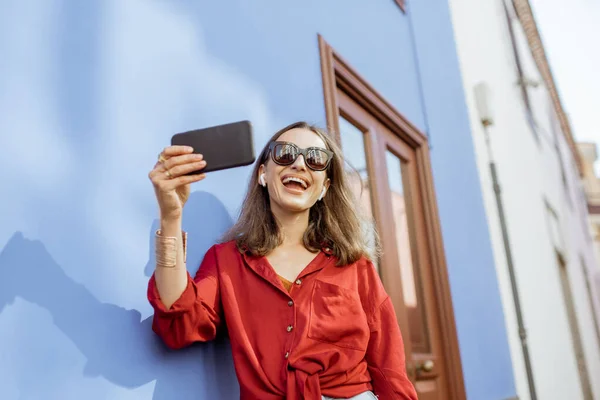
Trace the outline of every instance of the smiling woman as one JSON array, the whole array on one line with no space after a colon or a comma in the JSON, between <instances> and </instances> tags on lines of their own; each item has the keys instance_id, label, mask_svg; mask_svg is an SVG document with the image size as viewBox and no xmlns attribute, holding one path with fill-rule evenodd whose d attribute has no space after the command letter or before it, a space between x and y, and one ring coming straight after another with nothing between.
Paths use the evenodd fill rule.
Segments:
<instances>
[{"instance_id":1,"label":"smiling woman","mask_svg":"<svg viewBox=\"0 0 600 400\"><path fill-rule=\"evenodd\" d=\"M236 240L239 248L248 248L254 255L265 256L282 244L286 235L282 227L307 226L301 236L304 248L315 253L325 245L331 249L341 265L350 264L365 256L371 259L376 258L378 254L371 254L362 235L360 218L357 213L356 203L349 189L341 151L337 145L325 131L303 122L299 122L288 126L277 132L269 141L258 158L239 220L225 236L224 241ZM277 223L289 216L303 225Z\"/></svg>"},{"instance_id":2,"label":"smiling woman","mask_svg":"<svg viewBox=\"0 0 600 400\"><path fill-rule=\"evenodd\" d=\"M161 210L161 228L156 235L156 270L149 282L148 298L155 311L153 329L170 348L182 348L192 343L213 340L225 326L228 331L242 399L307 399L312 400L338 398L368 399L375 398L416 399L415 391L406 374L403 342L392 303L374 267L363 232L355 201L349 186L340 149L326 132L302 121L283 128L272 137L262 151L255 166L239 220L218 244L209 249L195 277L189 275L185 267L187 234L181 231L181 212L189 194L189 183L203 179L203 175L184 175L206 164L184 147L171 146L164 150L150 175Z\"/></svg>"}]
</instances>

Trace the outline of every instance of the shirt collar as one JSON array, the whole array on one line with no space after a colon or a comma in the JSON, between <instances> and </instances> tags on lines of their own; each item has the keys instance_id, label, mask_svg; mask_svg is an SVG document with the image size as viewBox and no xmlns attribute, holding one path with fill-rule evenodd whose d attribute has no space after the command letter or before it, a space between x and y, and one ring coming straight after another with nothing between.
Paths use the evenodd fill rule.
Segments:
<instances>
[{"instance_id":1,"label":"shirt collar","mask_svg":"<svg viewBox=\"0 0 600 400\"><path fill-rule=\"evenodd\" d=\"M280 286L278 276L270 264L265 256L253 256L247 249L242 255L247 265L258 274L266 280L276 286ZM331 247L324 247L306 267L302 271L297 278L300 279L306 276L322 269L333 261L335 260Z\"/></svg>"}]
</instances>

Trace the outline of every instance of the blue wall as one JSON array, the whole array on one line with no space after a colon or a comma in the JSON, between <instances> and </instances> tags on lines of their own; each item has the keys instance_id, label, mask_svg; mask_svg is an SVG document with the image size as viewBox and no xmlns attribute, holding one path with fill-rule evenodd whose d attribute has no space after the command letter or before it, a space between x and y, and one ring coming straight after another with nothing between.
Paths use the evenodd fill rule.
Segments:
<instances>
[{"instance_id":1,"label":"blue wall","mask_svg":"<svg viewBox=\"0 0 600 400\"><path fill-rule=\"evenodd\" d=\"M423 85L424 101L432 149L432 164L449 274L468 399L506 399L516 396L510 353L507 342L504 320L491 246L475 160L469 122L464 101L459 97L463 90L454 43L449 11L445 0L410 1L417 53ZM481 173L489 174L487 168Z\"/></svg>"},{"instance_id":2,"label":"blue wall","mask_svg":"<svg viewBox=\"0 0 600 400\"><path fill-rule=\"evenodd\" d=\"M321 34L343 57L399 110L431 137L433 167L452 288L468 399L502 399L515 394L510 360L459 74L446 1L432 0L415 2L407 18L391 0L363 1L356 0L306 1L301 3L232 0L218 2L138 0L118 1L0 0L0 180L3 188L0 203L0 385L1 399L170 399L235 398L238 392L228 344L225 340L176 352L167 351L150 330L151 311L144 293L153 265L151 242L157 211L148 172L174 132L243 119L252 119L256 130L256 145L260 147L275 129L300 118L325 126L317 33ZM214 173L195 187L183 221L191 237L190 270L194 272L205 251L232 222L246 187L249 167Z\"/></svg>"}]
</instances>

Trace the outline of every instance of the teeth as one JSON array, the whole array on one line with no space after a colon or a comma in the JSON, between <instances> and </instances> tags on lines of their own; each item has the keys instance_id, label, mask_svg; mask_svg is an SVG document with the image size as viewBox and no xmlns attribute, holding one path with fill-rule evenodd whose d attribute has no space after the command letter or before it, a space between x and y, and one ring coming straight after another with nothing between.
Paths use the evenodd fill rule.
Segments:
<instances>
[{"instance_id":1,"label":"teeth","mask_svg":"<svg viewBox=\"0 0 600 400\"><path fill-rule=\"evenodd\" d=\"M300 183L303 187L305 189L308 187L307 182L306 182L302 179L294 177L286 177L283 181L284 185L285 184L291 181L292 181Z\"/></svg>"}]
</instances>

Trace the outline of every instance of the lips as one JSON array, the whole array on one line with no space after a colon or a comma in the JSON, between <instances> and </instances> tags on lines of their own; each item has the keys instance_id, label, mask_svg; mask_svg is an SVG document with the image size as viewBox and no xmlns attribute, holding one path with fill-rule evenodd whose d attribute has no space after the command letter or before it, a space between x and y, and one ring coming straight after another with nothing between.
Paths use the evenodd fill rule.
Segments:
<instances>
[{"instance_id":1,"label":"lips","mask_svg":"<svg viewBox=\"0 0 600 400\"><path fill-rule=\"evenodd\" d=\"M282 183L286 188L295 190L304 191L310 187L310 182L306 178L296 175L284 175L281 180Z\"/></svg>"}]
</instances>

